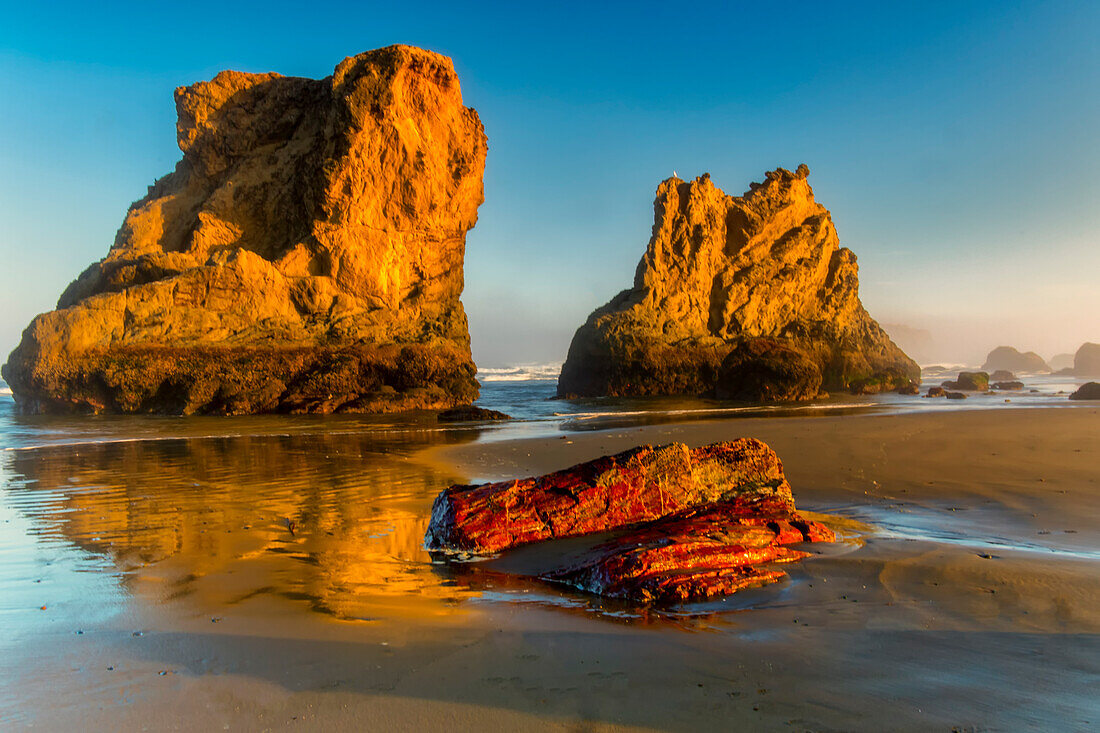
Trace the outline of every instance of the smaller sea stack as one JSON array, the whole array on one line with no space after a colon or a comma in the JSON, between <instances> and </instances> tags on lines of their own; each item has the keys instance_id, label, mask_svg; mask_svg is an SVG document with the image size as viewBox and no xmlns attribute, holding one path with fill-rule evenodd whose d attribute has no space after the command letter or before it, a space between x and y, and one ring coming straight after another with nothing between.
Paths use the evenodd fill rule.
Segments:
<instances>
[{"instance_id":1,"label":"smaller sea stack","mask_svg":"<svg viewBox=\"0 0 1100 733\"><path fill-rule=\"evenodd\" d=\"M472 402L479 394L461 297L466 232L476 223L488 140L476 112L463 104L459 81L449 58L410 46L393 46L346 58L323 80L226 71L175 92L180 163L131 206L106 257L87 268L61 295L55 310L34 318L2 371L24 413L145 413L200 414L371 412L448 408Z\"/></svg>"},{"instance_id":2,"label":"smaller sea stack","mask_svg":"<svg viewBox=\"0 0 1100 733\"><path fill-rule=\"evenodd\" d=\"M705 175L689 182L670 177L657 188L652 236L636 271L634 285L591 314L575 334L559 379L558 396L709 394L748 401L802 400L815 398L822 391L880 392L920 382L920 369L869 315L858 298L858 270L854 253L840 246L830 213L814 199L805 165L794 172L778 168L740 197L726 195Z\"/></svg>"}]
</instances>

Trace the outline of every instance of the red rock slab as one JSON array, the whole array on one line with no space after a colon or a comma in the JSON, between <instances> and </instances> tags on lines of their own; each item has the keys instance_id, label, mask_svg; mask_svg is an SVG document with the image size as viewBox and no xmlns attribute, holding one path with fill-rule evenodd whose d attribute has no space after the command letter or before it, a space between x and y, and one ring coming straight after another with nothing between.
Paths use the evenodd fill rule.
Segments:
<instances>
[{"instance_id":1,"label":"red rock slab","mask_svg":"<svg viewBox=\"0 0 1100 733\"><path fill-rule=\"evenodd\" d=\"M646 524L599 545L568 565L541 575L542 579L567 585L602 596L649 603L670 603L702 600L731 594L744 588L766 584L781 579L786 573L770 565L796 561L810 554L787 546L803 542L834 541L834 533L820 523L804 519L792 511L785 501L765 499L751 504L723 503Z\"/></svg>"},{"instance_id":2,"label":"red rock slab","mask_svg":"<svg viewBox=\"0 0 1100 733\"><path fill-rule=\"evenodd\" d=\"M755 504L765 500L794 513L794 502L779 459L763 441L745 438L689 450L686 445L641 446L616 455L606 456L543 476L474 486L454 485L437 496L425 540L426 549L484 554L492 554L530 542L602 532L661 519L694 508L722 503L746 516Z\"/></svg>"}]
</instances>

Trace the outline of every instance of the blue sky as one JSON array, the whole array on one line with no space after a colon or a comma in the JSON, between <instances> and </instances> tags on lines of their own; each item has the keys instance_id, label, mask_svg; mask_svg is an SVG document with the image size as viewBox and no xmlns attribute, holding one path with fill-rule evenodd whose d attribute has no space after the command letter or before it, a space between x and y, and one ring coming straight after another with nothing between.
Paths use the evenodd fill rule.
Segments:
<instances>
[{"instance_id":1,"label":"blue sky","mask_svg":"<svg viewBox=\"0 0 1100 733\"><path fill-rule=\"evenodd\" d=\"M60 4L6 7L0 37L0 348L6 355L33 314L51 308L64 286L88 264L106 253L128 205L177 161L172 90L229 68L323 78L343 57L400 41L452 56L468 103L480 113L491 141L480 222L468 237L465 296L476 359L484 365L561 360L573 332L590 311L629 285L651 230L653 190L675 170L684 178L708 172L726 192L741 193L768 169L808 163L817 198L832 211L842 242L860 256L862 300L877 319L930 329L945 358L976 359L1001 342L1051 355L1100 338L1100 178L1100 3L577 3L300 3Z\"/></svg>"}]
</instances>

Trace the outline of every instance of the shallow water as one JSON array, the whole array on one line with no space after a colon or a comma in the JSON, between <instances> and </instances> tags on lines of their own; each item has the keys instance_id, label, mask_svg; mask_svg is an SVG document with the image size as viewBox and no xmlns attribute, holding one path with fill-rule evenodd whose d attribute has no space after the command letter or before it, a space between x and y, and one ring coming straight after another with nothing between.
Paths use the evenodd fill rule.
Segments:
<instances>
[{"instance_id":1,"label":"shallow water","mask_svg":"<svg viewBox=\"0 0 1100 733\"><path fill-rule=\"evenodd\" d=\"M316 612L343 619L372 619L381 616L441 616L462 612L466 599L508 599L518 594L597 612L603 605L581 596L491 577L491 573L452 572L434 564L421 546L433 497L448 484L474 479L415 458L425 447L704 419L771 416L782 417L997 408L1005 404L1002 396L973 395L963 403L896 395L848 396L809 405L740 406L699 399L603 399L564 401L553 399L555 384L546 369L532 371L539 379L517 379L505 370L484 382L480 405L512 414L516 420L485 424L441 426L432 415L342 416L158 417L153 416L27 417L16 415L10 395L0 395L0 614L9 644L41 622L44 605L51 617L103 619L130 603L196 597L216 606L265 595L290 601ZM1013 405L1074 407L1062 394L1074 383L1050 376L1027 379L1040 393L1013 393ZM908 516L900 527L885 519L880 530L907 538L923 530L916 517Z\"/></svg>"},{"instance_id":2,"label":"shallow water","mask_svg":"<svg viewBox=\"0 0 1100 733\"><path fill-rule=\"evenodd\" d=\"M801 624L826 625L834 630L879 628L1014 633L1022 627L1050 634L1063 621L1036 613L1021 627L1019 612L979 605L973 558L1015 557L1031 576L1046 571L1048 557L1070 578L1088 577L1100 558L1095 536L1082 532L1037 535L994 505L957 508L870 499L860 504L799 500L803 508L823 512L845 540L835 546L811 548L820 556L790 569L791 580L716 602L672 609L649 609L608 602L526 580L508 572L507 562L456 566L436 564L421 547L432 500L443 487L475 478L426 461L423 448L709 418L889 413L1001 409L1006 397L978 395L959 403L900 396L847 397L808 406L748 407L692 399L554 401L552 380L485 382L480 404L519 418L502 424L440 426L431 415L207 418L124 417L58 418L16 416L9 396L0 395L0 623L0 680L21 684L0 685L0 725L35 722L26 696L29 682L61 685L81 696L88 683L65 677L66 665L84 667L79 655L40 677L28 675L40 647L67 648L78 639L123 638L172 633L189 623L246 624L233 633L248 638L247 626L272 616L287 619L307 637L335 622L391 638L413 627L477 631L517 624L527 636L548 622L540 612L577 620L572 632L603 635L607 623L653 630L711 632L734 644L789 643L792 610ZM1011 394L1012 406L1076 407L1059 394L1074 386L1051 376L1024 380L1042 391ZM1060 703L1078 719L1089 706L1079 691L1096 672L1085 662L1083 675L1074 676ZM1092 620L1070 619L1064 631L1086 630L1076 649L1098 648ZM963 593L939 596L930 586L948 567ZM1017 641L988 642L1015 660ZM708 664L684 651L684 668ZM823 654L839 637L820 640L816 653ZM932 614L920 587L938 604ZM149 664L165 666L162 649ZM200 678L208 668L190 660ZM669 644L655 635L644 643Z\"/></svg>"}]
</instances>

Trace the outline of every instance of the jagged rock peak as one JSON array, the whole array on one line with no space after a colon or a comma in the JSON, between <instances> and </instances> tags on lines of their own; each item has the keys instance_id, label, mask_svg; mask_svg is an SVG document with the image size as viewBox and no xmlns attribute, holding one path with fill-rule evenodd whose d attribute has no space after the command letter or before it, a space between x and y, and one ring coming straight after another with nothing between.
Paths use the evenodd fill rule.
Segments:
<instances>
[{"instance_id":1,"label":"jagged rock peak","mask_svg":"<svg viewBox=\"0 0 1100 733\"><path fill-rule=\"evenodd\" d=\"M391 46L344 59L330 76L320 80L228 71L175 91L181 162L131 206L107 256L87 269L61 296L57 310L35 318L3 371L23 411L161 412L372 411L444 407L467 403L478 395L461 300L465 234L477 222L487 141L477 113L463 104L459 82L448 57L409 46Z\"/></svg>"},{"instance_id":2,"label":"jagged rock peak","mask_svg":"<svg viewBox=\"0 0 1100 733\"><path fill-rule=\"evenodd\" d=\"M858 270L855 254L840 245L829 211L815 201L805 164L794 173L782 168L767 173L762 183L753 183L743 196L727 196L706 174L689 182L670 177L657 188L652 236L635 273L634 286L592 314L575 336L558 385L560 395L709 393L716 389L723 360L747 339L762 337L784 340L782 349L755 349L772 355L794 348L805 353L821 372L819 382L824 389L884 390L919 378L919 369L866 313L858 297ZM740 394L735 384L728 394Z\"/></svg>"}]
</instances>

